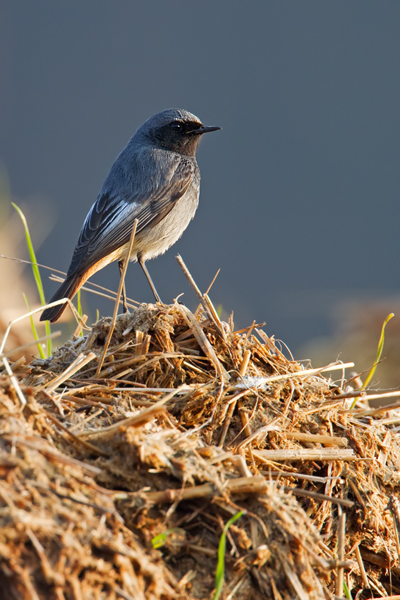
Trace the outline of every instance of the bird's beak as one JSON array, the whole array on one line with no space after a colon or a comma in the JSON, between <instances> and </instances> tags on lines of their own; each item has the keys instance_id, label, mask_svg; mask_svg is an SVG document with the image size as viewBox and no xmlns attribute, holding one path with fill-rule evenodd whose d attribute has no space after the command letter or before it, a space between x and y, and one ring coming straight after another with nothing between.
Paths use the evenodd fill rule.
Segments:
<instances>
[{"instance_id":1,"label":"bird's beak","mask_svg":"<svg viewBox=\"0 0 400 600\"><path fill-rule=\"evenodd\" d=\"M203 126L202 124L202 126L198 128L191 131L190 133L193 134L197 135L201 135L208 132L216 131L221 129L221 127L212 127Z\"/></svg>"}]
</instances>

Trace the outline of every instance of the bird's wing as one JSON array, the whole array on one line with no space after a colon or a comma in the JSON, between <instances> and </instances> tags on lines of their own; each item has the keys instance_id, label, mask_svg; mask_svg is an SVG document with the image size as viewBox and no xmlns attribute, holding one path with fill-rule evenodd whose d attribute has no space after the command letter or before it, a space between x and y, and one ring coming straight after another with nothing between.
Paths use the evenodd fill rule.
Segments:
<instances>
[{"instance_id":1,"label":"bird's wing","mask_svg":"<svg viewBox=\"0 0 400 600\"><path fill-rule=\"evenodd\" d=\"M178 164L171 178L162 185L151 191L135 194L128 198L124 195L118 194L113 196L103 192L92 207L86 218L77 243L68 272L69 275L80 272L84 272L103 258L129 242L134 220L138 218L137 234L149 226L160 222L172 209L176 203L185 193L191 184L195 174L195 166L192 162L182 159Z\"/></svg>"}]
</instances>

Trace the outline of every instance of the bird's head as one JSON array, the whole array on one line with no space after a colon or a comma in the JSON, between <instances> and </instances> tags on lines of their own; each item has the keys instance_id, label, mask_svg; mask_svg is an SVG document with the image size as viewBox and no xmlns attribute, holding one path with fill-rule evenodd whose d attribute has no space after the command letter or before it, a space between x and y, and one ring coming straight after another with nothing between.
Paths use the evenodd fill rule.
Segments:
<instances>
[{"instance_id":1,"label":"bird's head","mask_svg":"<svg viewBox=\"0 0 400 600\"><path fill-rule=\"evenodd\" d=\"M196 116L189 112L182 109L168 109L151 117L138 129L137 134L144 136L154 144L165 149L189 156L194 156L199 140L204 133L219 130L221 127L206 127L202 123Z\"/></svg>"}]
</instances>

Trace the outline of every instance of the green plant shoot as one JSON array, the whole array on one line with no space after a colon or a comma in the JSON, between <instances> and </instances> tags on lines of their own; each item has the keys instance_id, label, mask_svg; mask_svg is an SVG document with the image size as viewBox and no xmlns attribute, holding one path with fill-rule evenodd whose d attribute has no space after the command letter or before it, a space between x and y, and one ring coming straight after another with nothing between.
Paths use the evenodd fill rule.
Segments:
<instances>
[{"instance_id":1,"label":"green plant shoot","mask_svg":"<svg viewBox=\"0 0 400 600\"><path fill-rule=\"evenodd\" d=\"M36 257L31 238L27 222L24 214L18 206L14 203L11 204L17 211L21 219L24 226L26 237L29 254L32 265L32 269L36 285L42 305L46 304L44 292L40 274L39 269L37 265ZM49 357L52 352L52 340L48 338L47 343L47 351ZM50 323L46 320L45 327L46 335L50 335L51 333ZM31 317L31 324L33 321Z\"/></svg>"},{"instance_id":2,"label":"green plant shoot","mask_svg":"<svg viewBox=\"0 0 400 600\"><path fill-rule=\"evenodd\" d=\"M33 318L32 314L30 317L31 326L35 341L36 339L36 342L39 338ZM42 359L45 359L46 357L42 346L41 343L37 343L37 348L38 346L39 353ZM31 308L29 302L25 293L23 293L23 296L29 312L31 311Z\"/></svg>"},{"instance_id":3,"label":"green plant shoot","mask_svg":"<svg viewBox=\"0 0 400 600\"><path fill-rule=\"evenodd\" d=\"M345 581L343 581L343 585L345 597L348 600L352 600L352 596L350 591Z\"/></svg>"},{"instance_id":4,"label":"green plant shoot","mask_svg":"<svg viewBox=\"0 0 400 600\"><path fill-rule=\"evenodd\" d=\"M77 293L77 310L80 317L82 318L83 314L82 308L81 297L81 289L79 289ZM81 336L79 337L83 337L84 333L82 328L79 335Z\"/></svg>"},{"instance_id":5,"label":"green plant shoot","mask_svg":"<svg viewBox=\"0 0 400 600\"><path fill-rule=\"evenodd\" d=\"M154 549L156 549L160 548L165 545L166 541L167 541L168 537L175 533L185 533L183 529L179 528L173 528L167 530L156 536L152 538L151 542Z\"/></svg>"},{"instance_id":6,"label":"green plant shoot","mask_svg":"<svg viewBox=\"0 0 400 600\"><path fill-rule=\"evenodd\" d=\"M230 526L235 522L243 515L243 511L240 511L231 517L225 525L220 539L218 551L218 560L216 572L216 587L214 595L212 600L218 600L223 588L224 583L225 561L226 539L227 533Z\"/></svg>"},{"instance_id":7,"label":"green plant shoot","mask_svg":"<svg viewBox=\"0 0 400 600\"><path fill-rule=\"evenodd\" d=\"M82 312L81 295L81 290L79 289L77 293L77 310L80 317L82 318Z\"/></svg>"},{"instance_id":8,"label":"green plant shoot","mask_svg":"<svg viewBox=\"0 0 400 600\"><path fill-rule=\"evenodd\" d=\"M380 361L383 349L384 343L385 333L385 329L388 322L394 317L394 313L390 313L386 318L382 326L381 333L378 345L376 359L366 379L361 388L362 391L367 387L372 379L375 372L376 368ZM351 405L351 409L354 407L358 399L358 396Z\"/></svg>"}]
</instances>

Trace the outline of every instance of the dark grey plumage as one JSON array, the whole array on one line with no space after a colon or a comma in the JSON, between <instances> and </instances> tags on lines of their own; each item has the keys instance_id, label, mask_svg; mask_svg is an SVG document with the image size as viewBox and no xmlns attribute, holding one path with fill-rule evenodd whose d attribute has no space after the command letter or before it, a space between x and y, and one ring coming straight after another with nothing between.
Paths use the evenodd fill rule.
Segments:
<instances>
[{"instance_id":1,"label":"dark grey plumage","mask_svg":"<svg viewBox=\"0 0 400 600\"><path fill-rule=\"evenodd\" d=\"M86 217L76 245L66 279L49 302L67 297L71 299L91 275L111 262L124 260L133 226L134 220L139 219L130 260L139 261L158 301L159 298L145 266L146 261L163 253L179 239L194 215L198 205L200 180L200 174L195 155L201 134L219 129L218 127L204 127L197 117L183 109L170 109L153 116L139 128L114 163L103 185L99 195ZM57 321L65 309L66 303L46 310L41 314L41 320Z\"/></svg>"}]
</instances>

